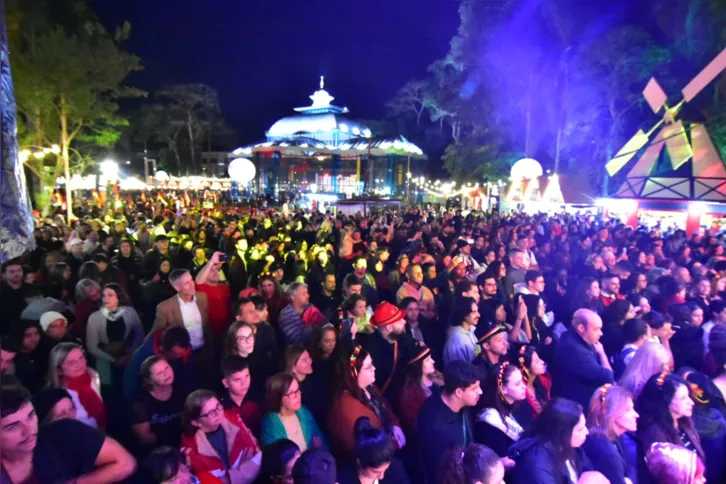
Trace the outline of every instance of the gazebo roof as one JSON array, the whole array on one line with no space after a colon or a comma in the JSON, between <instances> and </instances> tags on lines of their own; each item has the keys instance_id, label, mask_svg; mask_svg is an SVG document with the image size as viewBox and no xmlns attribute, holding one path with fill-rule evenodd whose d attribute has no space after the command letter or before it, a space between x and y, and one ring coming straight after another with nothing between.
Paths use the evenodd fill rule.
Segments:
<instances>
[{"instance_id":1,"label":"gazebo roof","mask_svg":"<svg viewBox=\"0 0 726 484\"><path fill-rule=\"evenodd\" d=\"M348 133L348 136L368 138L372 136L371 130L363 124L353 121L334 113L325 113L323 114L306 114L286 117L279 120L274 123L267 132L267 136L271 138L289 137L296 136L308 136L317 134L330 133L337 131L344 133Z\"/></svg>"},{"instance_id":2,"label":"gazebo roof","mask_svg":"<svg viewBox=\"0 0 726 484\"><path fill-rule=\"evenodd\" d=\"M419 147L402 136L394 138L383 138L372 140L361 138L354 139L343 143L337 147L309 137L297 136L299 137L283 138L272 141L266 141L235 149L229 156L233 157L242 156L250 156L254 153L277 152L293 156L336 155L348 155L369 154L373 156L385 156L390 155L409 156L413 159L426 159L427 157Z\"/></svg>"},{"instance_id":3,"label":"gazebo roof","mask_svg":"<svg viewBox=\"0 0 726 484\"><path fill-rule=\"evenodd\" d=\"M267 141L235 149L229 157L250 156L254 153L277 152L291 156L340 155L344 156L364 154L372 156L383 156L394 155L422 159L427 158L422 150L403 136L388 138L374 138L371 130L363 124L340 115L348 112L347 108L341 108L330 104L333 98L324 88L324 78L321 76L320 89L310 96L313 102L311 106L294 109L302 114L282 118L275 122L266 133Z\"/></svg>"},{"instance_id":4,"label":"gazebo roof","mask_svg":"<svg viewBox=\"0 0 726 484\"><path fill-rule=\"evenodd\" d=\"M350 151L364 153L370 152L372 156L398 155L405 156L410 156L414 158L427 158L420 148L402 135L392 138L379 138L371 140L361 139L352 139L339 145L339 150L346 152Z\"/></svg>"}]
</instances>

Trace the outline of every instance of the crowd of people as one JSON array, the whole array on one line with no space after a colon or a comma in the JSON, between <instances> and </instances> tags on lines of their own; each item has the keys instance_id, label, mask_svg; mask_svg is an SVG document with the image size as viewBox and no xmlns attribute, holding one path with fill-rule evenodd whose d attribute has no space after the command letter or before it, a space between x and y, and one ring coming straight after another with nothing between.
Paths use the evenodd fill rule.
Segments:
<instances>
[{"instance_id":1,"label":"crowd of people","mask_svg":"<svg viewBox=\"0 0 726 484\"><path fill-rule=\"evenodd\" d=\"M594 216L469 213L413 208L347 216L305 211L243 208L230 203L175 212L152 200L108 211L85 205L69 226L61 216L36 218L36 249L3 264L0 292L0 483L63 482L373 484L578 484L583 483L646 484L726 482L726 258L721 234L709 229L693 235L632 227Z\"/></svg>"}]
</instances>

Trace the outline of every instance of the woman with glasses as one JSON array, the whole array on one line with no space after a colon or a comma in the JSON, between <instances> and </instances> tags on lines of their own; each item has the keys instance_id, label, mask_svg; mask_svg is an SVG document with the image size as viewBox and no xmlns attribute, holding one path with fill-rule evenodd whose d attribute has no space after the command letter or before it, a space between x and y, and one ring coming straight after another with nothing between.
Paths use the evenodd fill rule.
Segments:
<instances>
[{"instance_id":1,"label":"woman with glasses","mask_svg":"<svg viewBox=\"0 0 726 484\"><path fill-rule=\"evenodd\" d=\"M296 443L302 453L309 448L322 448L327 449L327 443L311 412L302 403L302 396L299 383L296 377L289 373L279 373L269 378L266 387L266 397L265 401L268 412L263 418L261 424L260 440L263 446L284 438L291 440Z\"/></svg>"},{"instance_id":2,"label":"woman with glasses","mask_svg":"<svg viewBox=\"0 0 726 484\"><path fill-rule=\"evenodd\" d=\"M378 393L374 386L375 378L375 367L372 357L363 346L356 345L347 363L342 380L342 387L334 400L328 413L327 426L333 449L341 456L351 456L355 450L355 423L362 417L367 417L373 427L381 429L391 435L398 448L403 448L406 442L404 434L399 425L399 421L385 398Z\"/></svg>"},{"instance_id":3,"label":"woman with glasses","mask_svg":"<svg viewBox=\"0 0 726 484\"><path fill-rule=\"evenodd\" d=\"M255 351L255 334L254 329L250 324L240 321L235 321L229 328L226 333L223 351L223 359L233 355L243 358L248 364L251 380L250 388L253 395L262 397L264 391L264 387L267 377L271 375L270 369L266 367L265 363L258 352Z\"/></svg>"},{"instance_id":4,"label":"woman with glasses","mask_svg":"<svg viewBox=\"0 0 726 484\"><path fill-rule=\"evenodd\" d=\"M52 349L49 358L49 364L48 387L64 389L69 393L76 409L76 419L93 427L104 428L106 423L106 409L101 396L101 385L99 376L94 370L88 367L85 355L81 347L72 343L60 343Z\"/></svg>"},{"instance_id":5,"label":"woman with glasses","mask_svg":"<svg viewBox=\"0 0 726 484\"><path fill-rule=\"evenodd\" d=\"M187 397L181 416L182 430L181 446L193 473L202 481L215 478L222 482L243 483L255 482L260 470L262 455L255 439L239 417L226 415L221 404L213 392L206 390L197 390Z\"/></svg>"}]
</instances>

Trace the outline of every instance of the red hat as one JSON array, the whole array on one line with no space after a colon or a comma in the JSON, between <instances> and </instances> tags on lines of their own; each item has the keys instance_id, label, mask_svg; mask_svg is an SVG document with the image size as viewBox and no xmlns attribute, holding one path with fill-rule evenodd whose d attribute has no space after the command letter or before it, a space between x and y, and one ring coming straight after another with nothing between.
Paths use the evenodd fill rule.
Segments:
<instances>
[{"instance_id":1,"label":"red hat","mask_svg":"<svg viewBox=\"0 0 726 484\"><path fill-rule=\"evenodd\" d=\"M379 328L399 321L405 318L406 314L405 310L400 309L394 305L388 302L383 302L376 308L370 322L374 326Z\"/></svg>"}]
</instances>

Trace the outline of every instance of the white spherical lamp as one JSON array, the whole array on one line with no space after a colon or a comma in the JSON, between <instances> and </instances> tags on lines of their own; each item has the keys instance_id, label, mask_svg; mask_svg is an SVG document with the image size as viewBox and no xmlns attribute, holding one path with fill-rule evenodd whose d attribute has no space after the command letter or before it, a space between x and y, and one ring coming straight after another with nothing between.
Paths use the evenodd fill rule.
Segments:
<instances>
[{"instance_id":1,"label":"white spherical lamp","mask_svg":"<svg viewBox=\"0 0 726 484\"><path fill-rule=\"evenodd\" d=\"M255 177L256 173L256 169L253 163L249 159L243 158L237 158L232 160L228 166L228 173L231 179L236 182L242 184L246 184L252 181Z\"/></svg>"},{"instance_id":2,"label":"white spherical lamp","mask_svg":"<svg viewBox=\"0 0 726 484\"><path fill-rule=\"evenodd\" d=\"M512 166L510 174L511 178L516 180L519 179L530 179L543 176L543 170L541 164L537 161L531 158L525 158L515 162Z\"/></svg>"},{"instance_id":3,"label":"white spherical lamp","mask_svg":"<svg viewBox=\"0 0 726 484\"><path fill-rule=\"evenodd\" d=\"M154 177L156 181L161 182L165 182L169 181L170 177L165 171L160 170L155 173Z\"/></svg>"}]
</instances>

